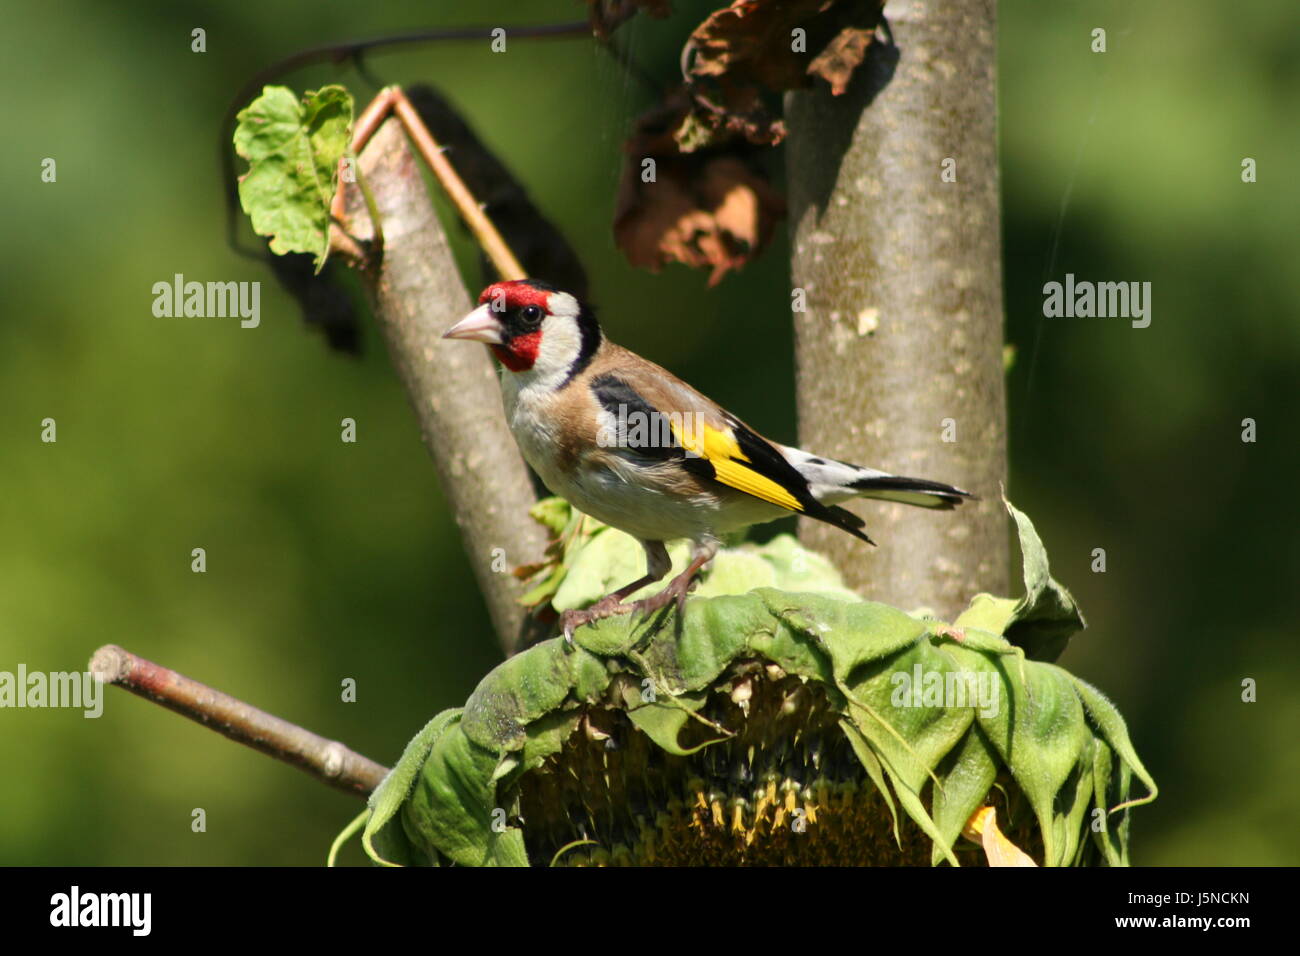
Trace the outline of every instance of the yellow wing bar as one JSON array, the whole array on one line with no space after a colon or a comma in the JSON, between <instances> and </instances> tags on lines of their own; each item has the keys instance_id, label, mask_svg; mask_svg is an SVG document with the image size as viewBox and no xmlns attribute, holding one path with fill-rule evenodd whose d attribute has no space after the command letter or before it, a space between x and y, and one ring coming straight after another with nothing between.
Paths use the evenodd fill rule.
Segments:
<instances>
[{"instance_id":1,"label":"yellow wing bar","mask_svg":"<svg viewBox=\"0 0 1300 956\"><path fill-rule=\"evenodd\" d=\"M708 461L713 467L716 479L724 484L780 507L801 513L804 509L792 493L779 483L761 474L747 464L751 460L744 454L731 431L718 430L705 423L693 435L675 420L670 419L671 428L683 447Z\"/></svg>"}]
</instances>

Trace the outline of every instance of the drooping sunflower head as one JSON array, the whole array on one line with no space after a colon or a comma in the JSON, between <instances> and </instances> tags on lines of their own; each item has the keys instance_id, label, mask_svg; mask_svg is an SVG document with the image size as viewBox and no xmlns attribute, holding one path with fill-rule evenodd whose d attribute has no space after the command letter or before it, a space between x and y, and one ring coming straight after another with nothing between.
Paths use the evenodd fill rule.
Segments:
<instances>
[{"instance_id":1,"label":"drooping sunflower head","mask_svg":"<svg viewBox=\"0 0 1300 956\"><path fill-rule=\"evenodd\" d=\"M952 625L851 598L832 580L817 593L780 590L782 574L796 565L806 587L809 563L822 561L786 539L740 553L739 561L770 564L777 580L740 594L705 593L690 600L681 618L671 611L650 620L610 619L580 630L573 648L556 638L509 659L486 677L463 708L442 713L420 733L372 801L366 843L376 860L413 864L508 865L905 865L1034 862L1052 865L1125 864L1131 777L1155 788L1130 745L1121 717L1101 694L1055 665L1026 656L1082 623L1067 593L1049 577L1032 525L1015 511L1026 556L1026 596L1018 601L981 597ZM713 577L744 585L723 555Z\"/></svg>"}]
</instances>

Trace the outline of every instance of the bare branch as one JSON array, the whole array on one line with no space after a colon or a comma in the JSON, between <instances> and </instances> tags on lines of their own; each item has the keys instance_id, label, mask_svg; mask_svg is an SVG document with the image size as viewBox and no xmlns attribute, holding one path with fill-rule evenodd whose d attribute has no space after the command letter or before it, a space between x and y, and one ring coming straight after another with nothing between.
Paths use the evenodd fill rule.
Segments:
<instances>
[{"instance_id":1,"label":"bare branch","mask_svg":"<svg viewBox=\"0 0 1300 956\"><path fill-rule=\"evenodd\" d=\"M368 105L354 125L352 151L359 152L368 144L381 123L391 115L397 116L425 162L429 167L500 276L508 280L525 278L527 274L514 254L448 159L401 88L389 86ZM347 198L345 189L338 189L332 202L331 214L334 221L343 221L345 214ZM334 227L331 231L331 243L349 242L340 228ZM373 235L382 240L382 224L371 221L370 226Z\"/></svg>"},{"instance_id":2,"label":"bare branch","mask_svg":"<svg viewBox=\"0 0 1300 956\"><path fill-rule=\"evenodd\" d=\"M394 89L394 107L425 162L431 169L499 274L505 281L526 278L526 273L495 227L447 159L442 149L430 134L415 109L400 89Z\"/></svg>"},{"instance_id":3,"label":"bare branch","mask_svg":"<svg viewBox=\"0 0 1300 956\"><path fill-rule=\"evenodd\" d=\"M326 784L363 798L376 788L389 769L340 744L322 737L112 644L97 649L88 666L96 680L124 688L132 693L173 710L231 739L304 770Z\"/></svg>"}]
</instances>

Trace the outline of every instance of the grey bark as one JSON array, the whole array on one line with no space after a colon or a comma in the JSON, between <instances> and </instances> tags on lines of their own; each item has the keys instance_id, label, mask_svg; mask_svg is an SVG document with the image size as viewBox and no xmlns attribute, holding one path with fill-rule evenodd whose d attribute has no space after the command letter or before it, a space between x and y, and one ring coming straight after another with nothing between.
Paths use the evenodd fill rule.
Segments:
<instances>
[{"instance_id":1,"label":"grey bark","mask_svg":"<svg viewBox=\"0 0 1300 956\"><path fill-rule=\"evenodd\" d=\"M515 566L540 559L546 543L543 529L526 513L536 499L527 468L506 425L495 369L485 346L441 339L441 334L472 307L415 158L397 119L388 119L358 157L360 169L380 212L385 245L379 269L363 269L360 273L396 367L418 417L423 440L433 458L445 498L461 531L462 541L503 650L508 656L520 647L526 622L524 609L516 602L523 586L510 572ZM369 222L357 189L348 191L349 220L358 238L368 238Z\"/></svg>"},{"instance_id":2,"label":"grey bark","mask_svg":"<svg viewBox=\"0 0 1300 956\"><path fill-rule=\"evenodd\" d=\"M906 475L950 482L982 497L950 513L875 502L855 506L879 548L872 549L831 527L802 521L801 537L844 569L848 582L868 596L906 608L928 607L950 620L978 591L1009 594L1009 531L999 491L1006 474L1006 422L1003 363L1003 312L996 126L995 5L991 0L908 0L887 6L893 43L875 43L846 93L834 98L826 87L789 94L786 102L793 286L806 291L807 311L794 313L800 442L806 450ZM945 158L955 160L956 183L941 180ZM955 429L955 442L942 440L947 418Z\"/></svg>"}]
</instances>

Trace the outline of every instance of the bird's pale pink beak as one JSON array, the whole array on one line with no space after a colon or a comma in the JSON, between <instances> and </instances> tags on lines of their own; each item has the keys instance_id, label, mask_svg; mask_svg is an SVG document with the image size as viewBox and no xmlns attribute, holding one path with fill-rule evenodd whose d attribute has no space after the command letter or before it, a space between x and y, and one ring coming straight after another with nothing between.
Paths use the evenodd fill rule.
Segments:
<instances>
[{"instance_id":1,"label":"bird's pale pink beak","mask_svg":"<svg viewBox=\"0 0 1300 956\"><path fill-rule=\"evenodd\" d=\"M501 344L503 340L501 325L487 303L474 310L444 333L443 338L468 340L482 342L488 344Z\"/></svg>"}]
</instances>

